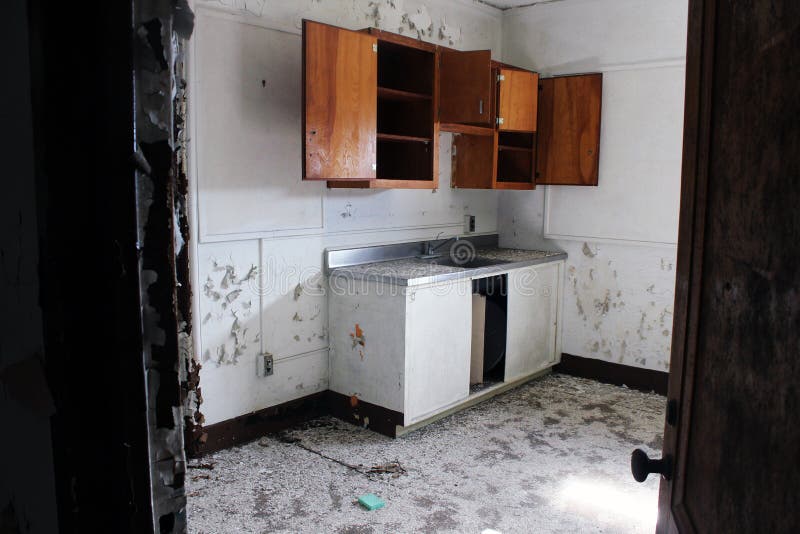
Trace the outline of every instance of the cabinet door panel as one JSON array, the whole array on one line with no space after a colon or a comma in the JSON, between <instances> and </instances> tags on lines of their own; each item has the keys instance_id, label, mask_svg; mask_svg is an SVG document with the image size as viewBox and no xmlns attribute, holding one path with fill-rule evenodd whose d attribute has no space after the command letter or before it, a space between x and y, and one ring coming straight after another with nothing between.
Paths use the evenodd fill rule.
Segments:
<instances>
[{"instance_id":1,"label":"cabinet door panel","mask_svg":"<svg viewBox=\"0 0 800 534\"><path fill-rule=\"evenodd\" d=\"M375 179L376 173L377 113L377 54L373 51L378 39L368 34L350 31L310 21L303 21L304 96L304 179Z\"/></svg>"},{"instance_id":2,"label":"cabinet door panel","mask_svg":"<svg viewBox=\"0 0 800 534\"><path fill-rule=\"evenodd\" d=\"M589 75L565 76L541 80L538 107L538 119L536 183L556 185L598 185L602 74L588 74Z\"/></svg>"},{"instance_id":3,"label":"cabinet door panel","mask_svg":"<svg viewBox=\"0 0 800 534\"><path fill-rule=\"evenodd\" d=\"M504 119L498 128L502 131L512 131L535 132L537 127L537 99L539 75L532 72L508 69L500 69L500 75L503 80L499 82L499 91L498 118Z\"/></svg>"},{"instance_id":4,"label":"cabinet door panel","mask_svg":"<svg viewBox=\"0 0 800 534\"><path fill-rule=\"evenodd\" d=\"M406 328L405 373L406 381L404 413L404 425L408 426L428 417L437 411L467 398L469 394L471 352L472 298L471 283L468 279L414 289L409 288L406 304Z\"/></svg>"},{"instance_id":5,"label":"cabinet door panel","mask_svg":"<svg viewBox=\"0 0 800 534\"><path fill-rule=\"evenodd\" d=\"M493 131L491 135L454 134L453 140L452 181L453 186L459 188L492 189L496 170L497 144L497 134Z\"/></svg>"},{"instance_id":6,"label":"cabinet door panel","mask_svg":"<svg viewBox=\"0 0 800 534\"><path fill-rule=\"evenodd\" d=\"M440 58L440 113L439 118L441 122L491 125L493 120L492 105L493 88L491 62L491 52L487 50L465 52L450 50L442 50Z\"/></svg>"},{"instance_id":7,"label":"cabinet door panel","mask_svg":"<svg viewBox=\"0 0 800 534\"><path fill-rule=\"evenodd\" d=\"M559 308L563 262L555 262L511 271L508 278L507 329L505 381L512 380L539 371L555 364L560 356L560 345L558 335Z\"/></svg>"}]
</instances>

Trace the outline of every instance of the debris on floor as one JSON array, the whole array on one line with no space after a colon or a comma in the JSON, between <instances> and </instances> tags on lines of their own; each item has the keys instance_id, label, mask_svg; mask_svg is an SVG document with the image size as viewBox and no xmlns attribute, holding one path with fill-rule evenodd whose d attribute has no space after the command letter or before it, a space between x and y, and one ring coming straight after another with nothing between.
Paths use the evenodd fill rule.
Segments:
<instances>
[{"instance_id":1,"label":"debris on floor","mask_svg":"<svg viewBox=\"0 0 800 534\"><path fill-rule=\"evenodd\" d=\"M641 446L652 458L661 455L665 397L553 373L396 439L327 416L293 427L281 436L272 434L259 441L216 452L202 459L216 465L213 471L193 471L187 477L187 521L190 534L222 532L288 534L303 532L358 533L456 532L493 534L499 532L651 534L655 530L659 482L656 476L637 484L630 474L630 450ZM372 493L387 503L379 512L366 512L356 498ZM209 479L191 477L201 473L211 474Z\"/></svg>"},{"instance_id":2,"label":"debris on floor","mask_svg":"<svg viewBox=\"0 0 800 534\"><path fill-rule=\"evenodd\" d=\"M276 438L282 443L292 444L293 443L299 443L302 439L294 435L289 432L284 431L277 434Z\"/></svg>"},{"instance_id":3,"label":"debris on floor","mask_svg":"<svg viewBox=\"0 0 800 534\"><path fill-rule=\"evenodd\" d=\"M402 466L399 461L391 462L390 463L375 465L366 472L369 474L391 474L392 478L396 478L401 475L406 474L406 470Z\"/></svg>"},{"instance_id":4,"label":"debris on floor","mask_svg":"<svg viewBox=\"0 0 800 534\"><path fill-rule=\"evenodd\" d=\"M198 460L192 460L188 462L187 467L190 469L202 469L211 470L217 465L213 462L202 462Z\"/></svg>"},{"instance_id":5,"label":"debris on floor","mask_svg":"<svg viewBox=\"0 0 800 534\"><path fill-rule=\"evenodd\" d=\"M366 494L358 497L358 503L365 508L370 511L379 509L385 507L385 502L379 497L373 494Z\"/></svg>"}]
</instances>

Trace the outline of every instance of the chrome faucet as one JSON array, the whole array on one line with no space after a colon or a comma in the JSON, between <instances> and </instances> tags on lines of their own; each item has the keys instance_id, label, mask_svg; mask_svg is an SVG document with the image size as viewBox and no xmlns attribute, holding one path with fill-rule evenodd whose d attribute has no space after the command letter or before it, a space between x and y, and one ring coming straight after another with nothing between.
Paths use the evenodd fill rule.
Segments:
<instances>
[{"instance_id":1,"label":"chrome faucet","mask_svg":"<svg viewBox=\"0 0 800 534\"><path fill-rule=\"evenodd\" d=\"M434 242L439 240L440 237L443 232L439 232L433 240L425 242L423 246L423 254L419 257L422 259L431 259L440 257L442 253L437 253L437 250L444 246L452 241L458 242L461 238L457 235L447 239L441 243L434 246Z\"/></svg>"}]
</instances>

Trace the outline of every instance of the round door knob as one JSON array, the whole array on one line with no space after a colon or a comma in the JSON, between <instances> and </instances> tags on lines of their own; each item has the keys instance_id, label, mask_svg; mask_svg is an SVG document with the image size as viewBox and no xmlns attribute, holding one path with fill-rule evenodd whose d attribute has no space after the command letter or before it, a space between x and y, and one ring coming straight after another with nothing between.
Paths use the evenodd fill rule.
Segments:
<instances>
[{"instance_id":1,"label":"round door knob","mask_svg":"<svg viewBox=\"0 0 800 534\"><path fill-rule=\"evenodd\" d=\"M658 473L668 479L671 471L671 465L669 457L658 459L650 459L646 453L640 449L635 449L631 456L631 471L634 479L638 482L644 482L650 473Z\"/></svg>"}]
</instances>

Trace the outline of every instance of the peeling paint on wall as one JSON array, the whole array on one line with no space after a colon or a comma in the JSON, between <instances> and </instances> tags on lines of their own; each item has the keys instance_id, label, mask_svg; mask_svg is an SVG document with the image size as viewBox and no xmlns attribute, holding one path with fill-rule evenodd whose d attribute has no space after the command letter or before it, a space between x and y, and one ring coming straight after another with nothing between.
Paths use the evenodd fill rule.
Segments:
<instances>
[{"instance_id":1,"label":"peeling paint on wall","mask_svg":"<svg viewBox=\"0 0 800 534\"><path fill-rule=\"evenodd\" d=\"M203 323L229 324L229 335L223 342L213 347L206 347L203 353L203 362L213 361L218 367L224 365L236 365L247 350L250 343L256 344L260 342L260 334L249 336L250 329L242 324L253 315L251 292L252 286L257 280L258 270L257 265L251 265L243 276L238 276L234 262L222 263L217 258L212 258L210 268L203 288L206 299L206 309L211 308L204 317ZM219 292L217 288L227 290L224 294ZM212 273L219 278L215 282Z\"/></svg>"},{"instance_id":2,"label":"peeling paint on wall","mask_svg":"<svg viewBox=\"0 0 800 534\"><path fill-rule=\"evenodd\" d=\"M619 264L605 255L606 246L584 242L580 244L572 243L568 262L565 319L565 352L580 355L590 355L610 361L668 371L671 336L671 320L674 289L673 278L665 267L671 263L667 258L653 258L648 269L638 265L631 274L631 265ZM627 271L626 277L620 277L619 270ZM657 281L645 281L648 275ZM586 303L593 304L587 310Z\"/></svg>"}]
</instances>

